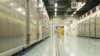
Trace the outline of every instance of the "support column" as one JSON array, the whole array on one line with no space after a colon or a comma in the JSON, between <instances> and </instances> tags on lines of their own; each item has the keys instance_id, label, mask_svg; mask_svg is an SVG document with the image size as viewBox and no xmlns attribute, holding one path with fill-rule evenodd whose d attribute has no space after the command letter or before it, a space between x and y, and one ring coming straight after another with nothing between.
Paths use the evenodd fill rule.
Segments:
<instances>
[{"instance_id":1,"label":"support column","mask_svg":"<svg viewBox=\"0 0 100 56\"><path fill-rule=\"evenodd\" d=\"M26 14L26 35L27 33L26 38L26 42L28 46L30 43L30 9L29 4L30 6L30 0L25 0L25 4Z\"/></svg>"},{"instance_id":2,"label":"support column","mask_svg":"<svg viewBox=\"0 0 100 56\"><path fill-rule=\"evenodd\" d=\"M40 16L39 11L39 1L41 0L37 0L37 18L38 16L37 21L37 40L39 40L39 32L40 34L39 29L39 20Z\"/></svg>"}]
</instances>

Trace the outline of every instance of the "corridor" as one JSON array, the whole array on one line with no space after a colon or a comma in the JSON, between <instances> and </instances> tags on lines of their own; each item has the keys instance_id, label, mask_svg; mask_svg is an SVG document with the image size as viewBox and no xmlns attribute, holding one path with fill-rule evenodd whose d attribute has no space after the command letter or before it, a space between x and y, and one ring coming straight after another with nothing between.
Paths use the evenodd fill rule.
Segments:
<instances>
[{"instance_id":1,"label":"corridor","mask_svg":"<svg viewBox=\"0 0 100 56\"><path fill-rule=\"evenodd\" d=\"M100 0L0 0L0 56L100 56Z\"/></svg>"},{"instance_id":2,"label":"corridor","mask_svg":"<svg viewBox=\"0 0 100 56\"><path fill-rule=\"evenodd\" d=\"M57 53L57 49L55 45L58 44L58 49L59 49L58 53L59 51L59 56L100 56L100 52L99 54L100 50L100 39L90 38L83 37L79 37L65 36L60 39L60 42L57 41L57 36L56 35L52 37L50 37L48 38L43 41L35 46L31 47L31 49L27 52L25 52L25 53L18 56L56 56L57 55L56 51Z\"/></svg>"}]
</instances>

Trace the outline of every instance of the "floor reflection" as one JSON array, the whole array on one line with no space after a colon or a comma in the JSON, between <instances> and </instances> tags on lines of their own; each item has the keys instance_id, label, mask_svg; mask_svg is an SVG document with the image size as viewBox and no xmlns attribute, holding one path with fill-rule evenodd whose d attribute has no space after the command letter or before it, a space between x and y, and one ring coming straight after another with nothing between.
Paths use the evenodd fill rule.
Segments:
<instances>
[{"instance_id":1,"label":"floor reflection","mask_svg":"<svg viewBox=\"0 0 100 56\"><path fill-rule=\"evenodd\" d=\"M60 51L60 55L63 56L67 56L65 55L72 56L100 56L100 52L99 54L100 50L100 39L89 38L85 37L77 37L67 36L62 37L64 38L64 41L62 40L61 39L62 43L60 48L59 46Z\"/></svg>"}]
</instances>

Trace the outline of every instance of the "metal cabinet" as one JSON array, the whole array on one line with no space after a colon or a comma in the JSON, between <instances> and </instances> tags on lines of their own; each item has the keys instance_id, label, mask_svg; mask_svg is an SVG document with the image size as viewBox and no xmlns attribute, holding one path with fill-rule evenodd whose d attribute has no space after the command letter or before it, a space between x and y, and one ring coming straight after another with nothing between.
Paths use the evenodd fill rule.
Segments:
<instances>
[{"instance_id":1,"label":"metal cabinet","mask_svg":"<svg viewBox=\"0 0 100 56\"><path fill-rule=\"evenodd\" d=\"M89 19L85 21L85 27L86 25L85 29L86 27L85 32L85 36L89 37Z\"/></svg>"},{"instance_id":2,"label":"metal cabinet","mask_svg":"<svg viewBox=\"0 0 100 56\"><path fill-rule=\"evenodd\" d=\"M81 37L82 34L82 26L80 22L80 30L79 31Z\"/></svg>"},{"instance_id":3,"label":"metal cabinet","mask_svg":"<svg viewBox=\"0 0 100 56\"><path fill-rule=\"evenodd\" d=\"M90 37L95 37L95 17L92 17L90 20Z\"/></svg>"},{"instance_id":4,"label":"metal cabinet","mask_svg":"<svg viewBox=\"0 0 100 56\"><path fill-rule=\"evenodd\" d=\"M85 27L84 20L81 24L81 31L83 37L85 34Z\"/></svg>"},{"instance_id":5,"label":"metal cabinet","mask_svg":"<svg viewBox=\"0 0 100 56\"><path fill-rule=\"evenodd\" d=\"M100 15L96 16L96 37L100 37L100 16L98 16Z\"/></svg>"},{"instance_id":6,"label":"metal cabinet","mask_svg":"<svg viewBox=\"0 0 100 56\"><path fill-rule=\"evenodd\" d=\"M86 25L84 20L83 23L83 36L86 36Z\"/></svg>"},{"instance_id":7,"label":"metal cabinet","mask_svg":"<svg viewBox=\"0 0 100 56\"><path fill-rule=\"evenodd\" d=\"M79 22L78 27L78 36L81 36L81 24Z\"/></svg>"}]
</instances>

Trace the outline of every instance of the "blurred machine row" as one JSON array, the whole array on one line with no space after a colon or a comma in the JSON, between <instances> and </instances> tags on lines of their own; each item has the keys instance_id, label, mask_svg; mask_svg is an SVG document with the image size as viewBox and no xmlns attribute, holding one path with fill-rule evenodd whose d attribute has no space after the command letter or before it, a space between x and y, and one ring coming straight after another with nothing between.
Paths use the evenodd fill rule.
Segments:
<instances>
[{"instance_id":1,"label":"blurred machine row","mask_svg":"<svg viewBox=\"0 0 100 56\"><path fill-rule=\"evenodd\" d=\"M27 20L26 8L27 10L26 5L26 1L29 1L27 0L1 0L0 3L0 56L10 56L15 53L23 49L24 48L26 48L35 43L44 39L49 36L50 36L50 23L48 15L43 3L42 0L30 0L29 3L29 14L28 14L29 16ZM29 20L28 22L26 21Z\"/></svg>"},{"instance_id":2,"label":"blurred machine row","mask_svg":"<svg viewBox=\"0 0 100 56\"><path fill-rule=\"evenodd\" d=\"M86 14L82 15L83 16L79 18L81 19L78 23L78 35L80 36L91 37L100 38L100 5L98 5L98 6L87 12Z\"/></svg>"}]
</instances>

